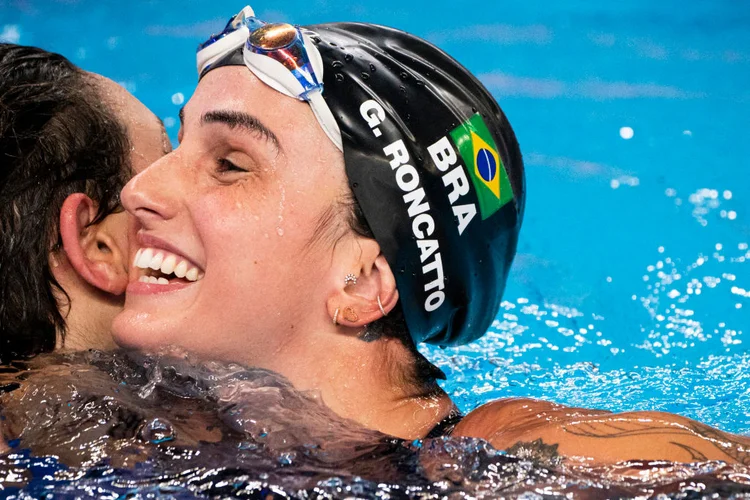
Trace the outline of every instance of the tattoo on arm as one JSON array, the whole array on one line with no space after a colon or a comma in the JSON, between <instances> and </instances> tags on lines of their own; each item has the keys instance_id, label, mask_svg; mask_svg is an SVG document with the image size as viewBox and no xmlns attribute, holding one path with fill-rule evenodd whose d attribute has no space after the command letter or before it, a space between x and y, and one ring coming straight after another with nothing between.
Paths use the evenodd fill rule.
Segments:
<instances>
[{"instance_id":1,"label":"tattoo on arm","mask_svg":"<svg viewBox=\"0 0 750 500\"><path fill-rule=\"evenodd\" d=\"M687 452L691 455L691 461L706 461L709 459L705 455L696 449L685 444L673 441L669 443L680 448L681 448Z\"/></svg>"},{"instance_id":2,"label":"tattoo on arm","mask_svg":"<svg viewBox=\"0 0 750 500\"><path fill-rule=\"evenodd\" d=\"M613 438L636 437L651 435L692 437L697 438L712 446L725 455L736 461L745 465L750 465L750 442L746 439L716 430L706 425L690 421L671 426L667 426L659 422L636 422L628 420L617 420L610 422L583 422L563 425L563 431L573 435L590 438ZM707 456L697 449L682 442L670 441L670 443L688 452L695 461L702 461L709 460Z\"/></svg>"}]
</instances>

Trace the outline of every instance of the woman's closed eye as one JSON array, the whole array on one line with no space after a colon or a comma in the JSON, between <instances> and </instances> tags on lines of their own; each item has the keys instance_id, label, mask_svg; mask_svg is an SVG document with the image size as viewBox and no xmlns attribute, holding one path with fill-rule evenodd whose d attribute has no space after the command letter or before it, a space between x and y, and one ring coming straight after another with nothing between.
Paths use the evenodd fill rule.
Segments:
<instances>
[{"instance_id":1,"label":"woman's closed eye","mask_svg":"<svg viewBox=\"0 0 750 500\"><path fill-rule=\"evenodd\" d=\"M248 169L240 167L231 161L226 158L218 158L216 171L219 173L247 173L250 171Z\"/></svg>"}]
</instances>

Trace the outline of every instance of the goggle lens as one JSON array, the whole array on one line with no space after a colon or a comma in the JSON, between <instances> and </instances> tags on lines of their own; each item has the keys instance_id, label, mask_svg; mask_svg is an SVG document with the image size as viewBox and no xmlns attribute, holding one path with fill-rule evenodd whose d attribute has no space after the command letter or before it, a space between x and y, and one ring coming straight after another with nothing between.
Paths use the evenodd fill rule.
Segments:
<instances>
[{"instance_id":1,"label":"goggle lens","mask_svg":"<svg viewBox=\"0 0 750 500\"><path fill-rule=\"evenodd\" d=\"M276 50L285 48L293 43L297 37L297 29L293 26L289 24L266 24L266 25L253 31L248 38L248 42L257 48L266 51Z\"/></svg>"}]
</instances>

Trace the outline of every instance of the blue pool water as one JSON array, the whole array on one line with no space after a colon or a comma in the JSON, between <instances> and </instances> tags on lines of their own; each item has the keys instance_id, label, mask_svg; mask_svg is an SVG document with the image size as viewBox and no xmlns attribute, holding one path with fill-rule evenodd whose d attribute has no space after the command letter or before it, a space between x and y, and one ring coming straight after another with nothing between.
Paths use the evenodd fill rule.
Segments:
<instances>
[{"instance_id":1,"label":"blue pool water","mask_svg":"<svg viewBox=\"0 0 750 500\"><path fill-rule=\"evenodd\" d=\"M256 2L253 6L260 17L303 24L341 20L357 20L397 26L432 40L476 73L499 101L517 132L527 166L528 200L518 254L502 308L489 335L474 345L453 349L423 349L449 376L445 387L464 411L498 397L529 396L612 410L657 409L680 413L733 432L750 433L750 356L747 351L750 316L750 72L750 4L725 0L698 3L673 0L607 3L570 0L544 2L496 1L465 5L439 0L360 2L356 1L290 0L284 3ZM164 120L172 139L177 135L177 110L189 98L196 82L193 50L211 31L216 31L244 4L224 1L145 1L141 2L0 0L0 40L36 45L63 53L81 66L120 81Z\"/></svg>"}]
</instances>

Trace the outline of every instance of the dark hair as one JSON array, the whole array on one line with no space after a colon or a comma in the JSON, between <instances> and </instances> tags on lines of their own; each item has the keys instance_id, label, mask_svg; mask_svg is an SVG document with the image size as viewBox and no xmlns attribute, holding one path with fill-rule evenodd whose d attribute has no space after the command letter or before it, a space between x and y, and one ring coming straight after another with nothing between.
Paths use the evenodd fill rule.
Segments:
<instances>
[{"instance_id":1,"label":"dark hair","mask_svg":"<svg viewBox=\"0 0 750 500\"><path fill-rule=\"evenodd\" d=\"M69 299L51 273L49 265L50 253L60 248L59 217L61 206L68 196L77 192L85 193L98 203L97 223L119 208L119 193L129 176L129 142L126 130L102 99L90 78L63 56L32 47L0 43L0 185L0 361L26 357L55 349L56 334L65 335L66 323L56 296L62 301Z\"/></svg>"},{"instance_id":2,"label":"dark hair","mask_svg":"<svg viewBox=\"0 0 750 500\"><path fill-rule=\"evenodd\" d=\"M364 333L360 336L363 340L372 341L382 337L389 337L399 340L410 352L413 358L412 366L407 369L407 373L402 373L402 382L429 391L439 389L435 380L446 379L445 373L428 361L418 350L409 332L400 301L392 311L387 315L367 326ZM350 229L360 236L368 238L376 239L355 196L352 192L346 201L347 217L346 222Z\"/></svg>"}]
</instances>

